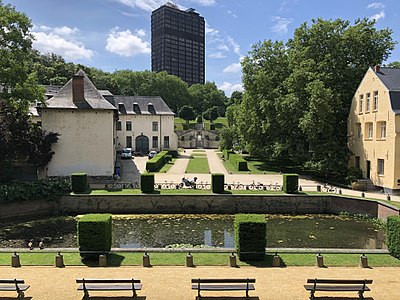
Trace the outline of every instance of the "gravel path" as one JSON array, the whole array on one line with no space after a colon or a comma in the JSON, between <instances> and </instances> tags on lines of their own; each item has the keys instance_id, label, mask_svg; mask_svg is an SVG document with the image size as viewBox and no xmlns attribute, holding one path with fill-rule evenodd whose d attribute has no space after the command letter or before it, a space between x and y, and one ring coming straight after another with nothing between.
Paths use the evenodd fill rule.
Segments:
<instances>
[{"instance_id":1,"label":"gravel path","mask_svg":"<svg viewBox=\"0 0 400 300\"><path fill-rule=\"evenodd\" d=\"M18 268L2 267L2 278L22 278L31 286L26 293L26 299L52 300L56 299L71 300L82 299L83 293L77 290L75 279L79 277L92 278L136 278L142 280L144 290L138 291L138 299L156 300L181 300L196 299L196 291L192 291L190 282L191 278L256 278L256 291L250 291L250 300L283 300L308 299L309 294L303 287L308 278L372 279L371 292L367 292L363 295L370 300L400 299L398 286L400 285L399 268L392 267L367 269L334 267L330 268L302 267L272 268L242 267L238 268L222 267L197 267L193 268L179 267L154 267L150 268L138 267L67 267L62 269L53 267L24 267ZM236 292L204 292L201 299L245 299L243 290ZM131 293L126 291L119 292L96 292L90 293L92 299L130 299ZM356 292L343 293L332 293L316 292L317 299L358 299ZM11 297L6 299L16 298L16 292L2 292L0 297Z\"/></svg>"}]
</instances>

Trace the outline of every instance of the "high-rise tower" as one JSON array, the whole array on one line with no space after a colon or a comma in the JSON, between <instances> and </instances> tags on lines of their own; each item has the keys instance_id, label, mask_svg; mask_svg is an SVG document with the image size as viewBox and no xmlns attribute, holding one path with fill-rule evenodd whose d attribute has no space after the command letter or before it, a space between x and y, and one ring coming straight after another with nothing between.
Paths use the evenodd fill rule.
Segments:
<instances>
[{"instance_id":1,"label":"high-rise tower","mask_svg":"<svg viewBox=\"0 0 400 300\"><path fill-rule=\"evenodd\" d=\"M166 4L157 9L152 12L151 21L151 27L152 35L151 39L152 57L152 71L158 72L161 71L166 71L170 74L178 76L189 84L199 83L204 84L205 80L205 24L204 17L200 16L194 9L181 10L174 4L167 2Z\"/></svg>"}]
</instances>

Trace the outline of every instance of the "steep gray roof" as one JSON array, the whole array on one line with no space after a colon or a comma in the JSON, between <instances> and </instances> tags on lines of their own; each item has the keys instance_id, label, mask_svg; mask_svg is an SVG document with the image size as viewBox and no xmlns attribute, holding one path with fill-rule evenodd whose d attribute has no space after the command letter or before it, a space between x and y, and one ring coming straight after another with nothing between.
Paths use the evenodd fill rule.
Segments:
<instances>
[{"instance_id":1,"label":"steep gray roof","mask_svg":"<svg viewBox=\"0 0 400 300\"><path fill-rule=\"evenodd\" d=\"M391 103L392 110L396 113L394 114L400 114L400 69L395 68L381 67L380 66L380 70L377 72L374 71L375 73L385 86L388 88L389 92L389 96Z\"/></svg>"},{"instance_id":2,"label":"steep gray roof","mask_svg":"<svg viewBox=\"0 0 400 300\"><path fill-rule=\"evenodd\" d=\"M46 101L46 108L56 108L89 109L96 109L115 110L115 107L108 102L100 93L84 72L85 71L81 70L76 73L74 77L67 82L53 97ZM83 78L83 99L79 101L74 101L73 84L75 77Z\"/></svg>"},{"instance_id":3,"label":"steep gray roof","mask_svg":"<svg viewBox=\"0 0 400 300\"><path fill-rule=\"evenodd\" d=\"M395 68L381 67L380 66L380 71L375 73L378 77L390 91L400 91L400 69Z\"/></svg>"},{"instance_id":4,"label":"steep gray roof","mask_svg":"<svg viewBox=\"0 0 400 300\"><path fill-rule=\"evenodd\" d=\"M161 97L157 96L126 96L116 95L111 98L113 99L107 97L107 100L111 102L119 111L122 114L146 114L151 115L149 114L162 115L174 115L174 114ZM149 104L153 104L154 110L149 109ZM134 103L137 103L137 106L139 109L134 110ZM123 104L122 109L119 109L119 104Z\"/></svg>"}]
</instances>

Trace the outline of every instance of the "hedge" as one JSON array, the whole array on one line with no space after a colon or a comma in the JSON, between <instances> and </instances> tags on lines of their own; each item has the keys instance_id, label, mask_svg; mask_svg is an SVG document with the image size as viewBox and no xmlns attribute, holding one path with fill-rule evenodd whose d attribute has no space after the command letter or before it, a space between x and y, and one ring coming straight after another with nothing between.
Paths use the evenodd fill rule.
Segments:
<instances>
[{"instance_id":1,"label":"hedge","mask_svg":"<svg viewBox=\"0 0 400 300\"><path fill-rule=\"evenodd\" d=\"M298 192L299 182L299 175L297 174L283 174L283 191L288 194L293 194Z\"/></svg>"},{"instance_id":2,"label":"hedge","mask_svg":"<svg viewBox=\"0 0 400 300\"><path fill-rule=\"evenodd\" d=\"M214 193L218 193L220 194L224 192L224 183L225 185L224 178L224 174L215 173L213 174L212 175L212 192Z\"/></svg>"},{"instance_id":3,"label":"hedge","mask_svg":"<svg viewBox=\"0 0 400 300\"><path fill-rule=\"evenodd\" d=\"M234 225L235 245L240 261L253 261L264 260L265 255L266 239L266 221L264 215L250 214L238 214L235 216Z\"/></svg>"},{"instance_id":4,"label":"hedge","mask_svg":"<svg viewBox=\"0 0 400 300\"><path fill-rule=\"evenodd\" d=\"M154 192L154 174L141 174L141 189L142 193L150 193Z\"/></svg>"},{"instance_id":5,"label":"hedge","mask_svg":"<svg viewBox=\"0 0 400 300\"><path fill-rule=\"evenodd\" d=\"M168 155L168 151L161 151L155 156L149 160L146 164L146 170L149 172L156 172L163 167L166 162L165 156Z\"/></svg>"},{"instance_id":6,"label":"hedge","mask_svg":"<svg viewBox=\"0 0 400 300\"><path fill-rule=\"evenodd\" d=\"M243 157L239 154L234 153L236 152L231 151L223 150L223 154L225 158L226 159L239 171L247 171L248 169L247 161L243 159Z\"/></svg>"},{"instance_id":7,"label":"hedge","mask_svg":"<svg viewBox=\"0 0 400 300\"><path fill-rule=\"evenodd\" d=\"M70 175L71 181L72 192L77 193L82 193L86 191L87 189L87 174L85 173L73 173Z\"/></svg>"},{"instance_id":8,"label":"hedge","mask_svg":"<svg viewBox=\"0 0 400 300\"><path fill-rule=\"evenodd\" d=\"M112 214L88 214L81 217L78 221L77 226L78 244L80 253L83 258L96 259L99 254L107 253L111 250L112 240ZM94 253L83 253L86 251L96 252Z\"/></svg>"},{"instance_id":9,"label":"hedge","mask_svg":"<svg viewBox=\"0 0 400 300\"><path fill-rule=\"evenodd\" d=\"M399 259L400 259L400 216L389 216L387 219L386 231L387 241L387 246L389 251L391 255Z\"/></svg>"}]
</instances>

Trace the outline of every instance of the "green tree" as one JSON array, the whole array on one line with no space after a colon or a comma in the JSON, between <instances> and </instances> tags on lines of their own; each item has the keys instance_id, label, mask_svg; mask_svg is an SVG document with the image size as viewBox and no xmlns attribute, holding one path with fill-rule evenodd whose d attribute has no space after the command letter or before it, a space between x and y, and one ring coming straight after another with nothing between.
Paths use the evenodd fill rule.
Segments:
<instances>
[{"instance_id":1,"label":"green tree","mask_svg":"<svg viewBox=\"0 0 400 300\"><path fill-rule=\"evenodd\" d=\"M225 103L227 99L223 91L219 90L214 82L206 82L204 85L200 84L194 84L189 87L189 93L191 97L191 101L193 108L197 114L201 114L211 107L216 106L220 109L225 110Z\"/></svg>"},{"instance_id":2,"label":"green tree","mask_svg":"<svg viewBox=\"0 0 400 300\"><path fill-rule=\"evenodd\" d=\"M207 120L209 120L211 123L219 117L219 111L217 106L214 106L209 108L203 113L203 117Z\"/></svg>"},{"instance_id":3,"label":"green tree","mask_svg":"<svg viewBox=\"0 0 400 300\"><path fill-rule=\"evenodd\" d=\"M187 124L189 124L189 121L195 119L195 114L192 107L190 106L185 105L181 107L178 113L178 116L183 119L186 120Z\"/></svg>"},{"instance_id":4,"label":"green tree","mask_svg":"<svg viewBox=\"0 0 400 300\"><path fill-rule=\"evenodd\" d=\"M389 63L385 66L392 68L400 68L400 62L398 61L394 61Z\"/></svg>"}]
</instances>

